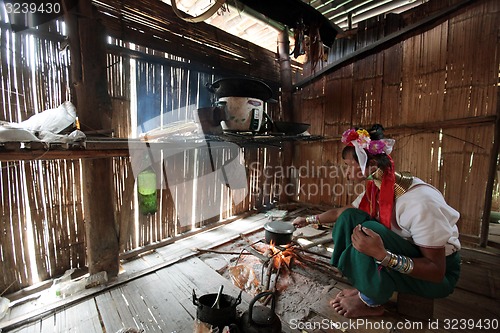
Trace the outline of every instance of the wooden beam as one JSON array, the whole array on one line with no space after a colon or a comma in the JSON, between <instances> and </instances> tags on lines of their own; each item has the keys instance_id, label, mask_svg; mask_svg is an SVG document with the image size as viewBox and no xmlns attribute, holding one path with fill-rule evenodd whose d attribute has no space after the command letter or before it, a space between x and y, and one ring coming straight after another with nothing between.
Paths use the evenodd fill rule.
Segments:
<instances>
[{"instance_id":1,"label":"wooden beam","mask_svg":"<svg viewBox=\"0 0 500 333\"><path fill-rule=\"evenodd\" d=\"M121 157L125 157L129 156L129 150L110 149L108 150L27 150L4 153L0 153L0 161L18 161L22 160L27 161L38 160L73 159L100 158Z\"/></svg>"},{"instance_id":2,"label":"wooden beam","mask_svg":"<svg viewBox=\"0 0 500 333\"><path fill-rule=\"evenodd\" d=\"M497 116L480 116L476 117L470 117L440 121L429 123L417 123L401 125L400 126L388 127L385 129L387 133L392 135L396 134L400 134L407 133L409 128L413 130L434 131L442 129L455 128L468 127L489 125L494 124L497 120Z\"/></svg>"}]
</instances>

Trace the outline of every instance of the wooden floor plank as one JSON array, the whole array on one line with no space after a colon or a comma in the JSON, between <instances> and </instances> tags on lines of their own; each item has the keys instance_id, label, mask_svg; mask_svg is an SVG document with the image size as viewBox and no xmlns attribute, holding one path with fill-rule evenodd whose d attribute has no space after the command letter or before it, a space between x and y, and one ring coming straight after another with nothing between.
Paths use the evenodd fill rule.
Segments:
<instances>
[{"instance_id":1,"label":"wooden floor plank","mask_svg":"<svg viewBox=\"0 0 500 333\"><path fill-rule=\"evenodd\" d=\"M128 307L137 328L143 329L147 332L161 332L161 328L157 322L155 317L149 310L149 308L144 299L144 295L143 291L139 288L139 284L141 284L143 279L138 279L128 283L126 288L122 288L122 295Z\"/></svg>"},{"instance_id":2,"label":"wooden floor plank","mask_svg":"<svg viewBox=\"0 0 500 333\"><path fill-rule=\"evenodd\" d=\"M180 304L180 305L190 316L193 321L196 317L196 309L192 301L192 294L193 286L186 277L177 270L177 264L175 269L163 269L157 272L157 274L163 282L167 284L172 287L168 289L170 298L171 297Z\"/></svg>"},{"instance_id":3,"label":"wooden floor plank","mask_svg":"<svg viewBox=\"0 0 500 333\"><path fill-rule=\"evenodd\" d=\"M120 316L118 310L119 305L117 304L109 291L105 291L107 292L102 293L95 297L95 301L101 316L106 332L116 332L120 329L126 327Z\"/></svg>"},{"instance_id":4,"label":"wooden floor plank","mask_svg":"<svg viewBox=\"0 0 500 333\"><path fill-rule=\"evenodd\" d=\"M476 320L481 319L497 319L500 323L500 304L498 300L487 298L465 290L456 289L452 294L445 298L435 300L434 311L434 317L442 321L448 319L472 319Z\"/></svg>"},{"instance_id":5,"label":"wooden floor plank","mask_svg":"<svg viewBox=\"0 0 500 333\"><path fill-rule=\"evenodd\" d=\"M239 289L232 284L232 282L222 276L210 268L210 267L197 257L195 257L177 264L176 269L185 276L185 277L194 287L199 295L211 293L217 293L220 286L223 285L224 287L223 293L233 297L237 297L240 291ZM251 296L247 294L242 294L242 300L247 304L251 301Z\"/></svg>"},{"instance_id":6,"label":"wooden floor plank","mask_svg":"<svg viewBox=\"0 0 500 333\"><path fill-rule=\"evenodd\" d=\"M11 332L16 333L40 333L41 331L41 323L39 320L38 322L32 323L30 324L11 331Z\"/></svg>"},{"instance_id":7,"label":"wooden floor plank","mask_svg":"<svg viewBox=\"0 0 500 333\"><path fill-rule=\"evenodd\" d=\"M188 312L185 308L190 306L186 300L183 305L173 296L173 289L177 289L175 286L162 279L156 274L152 274L144 278L140 278L141 282L139 288L143 297L146 305L158 324L164 332L188 332L193 330L193 315ZM172 272L165 272L168 274L172 274Z\"/></svg>"},{"instance_id":8,"label":"wooden floor plank","mask_svg":"<svg viewBox=\"0 0 500 333\"><path fill-rule=\"evenodd\" d=\"M140 329L141 328L140 324L141 320L137 320L135 317L135 311L128 302L127 297L130 295L129 286L128 284L123 284L108 291L115 305L115 308L118 314L121 319L123 327L126 328L132 327ZM104 316L101 304L98 303L98 307Z\"/></svg>"},{"instance_id":9,"label":"wooden floor plank","mask_svg":"<svg viewBox=\"0 0 500 333\"><path fill-rule=\"evenodd\" d=\"M479 252L470 251L465 249L461 251L461 257L462 261L460 278L457 285L457 288L465 290L492 298L500 299L500 291L497 290L500 288L500 276L498 273L500 270L500 260L498 260L498 256L495 256Z\"/></svg>"},{"instance_id":10,"label":"wooden floor plank","mask_svg":"<svg viewBox=\"0 0 500 333\"><path fill-rule=\"evenodd\" d=\"M165 247L157 250L166 261L173 258L184 258L186 255L193 254L193 249L198 248L209 248L214 247L229 241L233 238L238 237L240 233L246 233L253 232L262 228L267 221L267 219L263 213L242 219L209 231L205 233L198 234L194 237L184 239L180 242L176 243L176 247Z\"/></svg>"},{"instance_id":11,"label":"wooden floor plank","mask_svg":"<svg viewBox=\"0 0 500 333\"><path fill-rule=\"evenodd\" d=\"M152 266L141 256L132 260L129 260L121 263L120 271L120 275L124 276L127 275L132 275L130 274L141 272L150 267ZM152 254L148 254L147 256L151 255Z\"/></svg>"},{"instance_id":12,"label":"wooden floor plank","mask_svg":"<svg viewBox=\"0 0 500 333\"><path fill-rule=\"evenodd\" d=\"M224 293L236 297L240 291L230 282L193 254L193 248L212 248L238 238L240 233L252 233L251 236L260 237L261 228L267 221L262 214L258 214L194 236L151 252L135 260L123 263L123 268L126 272L118 280L118 284L111 284L99 294L80 302L77 306L67 304L54 307L51 314L47 314L40 309L40 302L32 301L11 309L11 315L0 323L0 331L26 333L37 332L81 332L85 326L85 332L101 332L114 333L125 327L145 328L147 332L192 332L197 309L192 300L192 290L195 289L198 297L208 293L216 293L220 285L224 285ZM457 289L452 295L444 299L435 300L434 317L442 324L445 319L481 319L500 320L500 310L498 298L500 263L497 256L464 249L462 257L462 276ZM324 298L317 300L306 319L316 323L325 320L344 322L348 320L334 312L328 304L329 300L337 291L348 286L339 283L329 284L332 288ZM441 326L436 329L408 330L397 330L398 333L427 332L439 333L472 332L492 332L492 330L444 330ZM33 317L33 322L20 328L2 330L5 321L14 322L19 315L20 320ZM393 310L388 310L388 316L370 319L372 322L406 320L396 316ZM240 312L246 311L252 296L243 292L243 302L237 307ZM341 332L341 330L319 328L308 332ZM382 330L373 330L361 329L356 332L386 332ZM289 327L285 327L284 332L293 332ZM98 320L100 314L103 328ZM354 331L347 329L347 333ZM179 258L185 258L178 262Z\"/></svg>"},{"instance_id":13,"label":"wooden floor plank","mask_svg":"<svg viewBox=\"0 0 500 333\"><path fill-rule=\"evenodd\" d=\"M57 312L55 316L55 328L54 332L63 333L85 333L89 332L98 333L103 332L100 322L96 306L93 300L88 300L90 301L83 302L70 307L62 311Z\"/></svg>"},{"instance_id":14,"label":"wooden floor plank","mask_svg":"<svg viewBox=\"0 0 500 333\"><path fill-rule=\"evenodd\" d=\"M40 332L43 333L51 333L55 332L55 314L53 314L49 316L44 318L41 322L41 328Z\"/></svg>"}]
</instances>

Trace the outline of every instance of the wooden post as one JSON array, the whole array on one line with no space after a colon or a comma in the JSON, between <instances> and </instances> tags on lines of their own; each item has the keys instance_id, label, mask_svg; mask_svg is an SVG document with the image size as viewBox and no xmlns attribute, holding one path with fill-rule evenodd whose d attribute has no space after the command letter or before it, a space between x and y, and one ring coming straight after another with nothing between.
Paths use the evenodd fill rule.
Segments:
<instances>
[{"instance_id":1,"label":"wooden post","mask_svg":"<svg viewBox=\"0 0 500 333\"><path fill-rule=\"evenodd\" d=\"M65 0L63 4L65 9L65 20L68 27L71 58L72 92L82 130L96 130L109 129L111 125L112 107L107 88L106 61L106 35L103 27L97 19L96 11L89 0L80 0L77 6L71 7L72 0ZM86 234L87 257L90 274L105 270L109 276L117 276L119 267L118 255L119 255L118 235L115 224L114 213L114 188L112 178L112 158L83 159L83 187L84 215Z\"/></svg>"},{"instance_id":2,"label":"wooden post","mask_svg":"<svg viewBox=\"0 0 500 333\"><path fill-rule=\"evenodd\" d=\"M483 210L481 225L480 238L480 247L486 247L488 243L489 225L491 212L493 191L498 162L498 157L500 150L500 92L497 92L497 113L495 122L494 135L494 140L491 152L490 162L488 174L487 184L485 192L485 202Z\"/></svg>"}]
</instances>

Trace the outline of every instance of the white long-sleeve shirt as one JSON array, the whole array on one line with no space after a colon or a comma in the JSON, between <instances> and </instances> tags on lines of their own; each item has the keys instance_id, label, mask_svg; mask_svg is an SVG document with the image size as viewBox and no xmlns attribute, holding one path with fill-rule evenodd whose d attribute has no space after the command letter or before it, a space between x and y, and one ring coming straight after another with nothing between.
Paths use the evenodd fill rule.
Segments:
<instances>
[{"instance_id":1,"label":"white long-sleeve shirt","mask_svg":"<svg viewBox=\"0 0 500 333\"><path fill-rule=\"evenodd\" d=\"M395 200L393 220L390 229L403 238L408 240L421 247L434 248L445 247L447 256L457 251L461 248L458 229L456 224L460 216L459 212L448 205L440 191L418 178L414 177L413 182L407 192ZM352 205L358 209L364 193L356 198Z\"/></svg>"}]
</instances>

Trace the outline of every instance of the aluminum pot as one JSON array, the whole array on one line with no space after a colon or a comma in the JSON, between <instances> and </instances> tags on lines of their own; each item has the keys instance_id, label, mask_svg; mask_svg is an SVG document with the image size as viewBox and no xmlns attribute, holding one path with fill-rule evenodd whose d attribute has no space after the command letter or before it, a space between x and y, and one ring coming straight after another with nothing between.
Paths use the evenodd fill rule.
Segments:
<instances>
[{"instance_id":1,"label":"aluminum pot","mask_svg":"<svg viewBox=\"0 0 500 333\"><path fill-rule=\"evenodd\" d=\"M260 130L264 118L263 113L263 101L255 98L243 97L221 97L217 103L224 111L224 119L221 123L221 125L224 130L235 131L249 131L256 132Z\"/></svg>"},{"instance_id":2,"label":"aluminum pot","mask_svg":"<svg viewBox=\"0 0 500 333\"><path fill-rule=\"evenodd\" d=\"M265 232L265 240L268 244L272 242L275 245L284 245L289 244L292 240L293 232L296 230L292 223L280 221L267 222L264 226Z\"/></svg>"}]
</instances>

